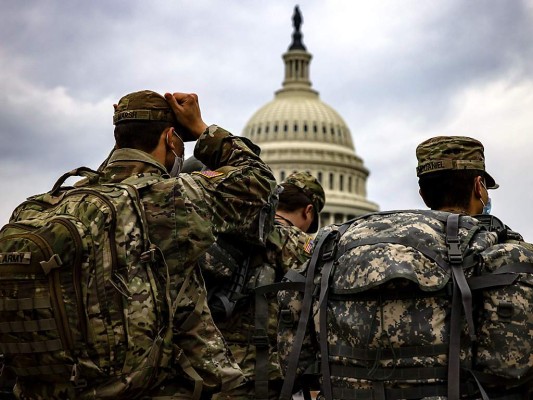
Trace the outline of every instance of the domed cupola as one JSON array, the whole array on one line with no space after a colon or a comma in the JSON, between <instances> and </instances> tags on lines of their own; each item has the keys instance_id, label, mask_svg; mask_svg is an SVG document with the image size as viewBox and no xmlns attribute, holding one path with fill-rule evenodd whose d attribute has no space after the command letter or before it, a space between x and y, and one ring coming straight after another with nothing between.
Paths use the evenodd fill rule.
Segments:
<instances>
[{"instance_id":1,"label":"domed cupola","mask_svg":"<svg viewBox=\"0 0 533 400\"><path fill-rule=\"evenodd\" d=\"M350 130L340 115L331 107L320 100L318 92L311 87L309 67L312 56L305 47L300 29L303 20L297 5L292 18L294 29L290 46L283 56L285 67L285 75L282 88L276 91L274 99L259 109L246 124L242 134L251 139L262 148L261 157L272 169L279 182L294 171L307 171L318 178L324 188L326 195L326 203L321 216L321 225L342 222L353 217L378 210L378 205L366 199L366 182L369 172L365 167L361 158L356 155Z\"/></svg>"}]
</instances>

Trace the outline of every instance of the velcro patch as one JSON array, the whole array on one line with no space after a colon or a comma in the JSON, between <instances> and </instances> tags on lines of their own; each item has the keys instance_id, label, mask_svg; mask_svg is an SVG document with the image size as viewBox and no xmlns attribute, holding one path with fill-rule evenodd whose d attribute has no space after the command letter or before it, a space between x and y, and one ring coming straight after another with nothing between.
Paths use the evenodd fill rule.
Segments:
<instances>
[{"instance_id":1,"label":"velcro patch","mask_svg":"<svg viewBox=\"0 0 533 400\"><path fill-rule=\"evenodd\" d=\"M306 241L306 243L304 245L304 251L309 254L311 254L313 249L314 242L312 238L308 238Z\"/></svg>"},{"instance_id":2,"label":"velcro patch","mask_svg":"<svg viewBox=\"0 0 533 400\"><path fill-rule=\"evenodd\" d=\"M31 252L12 252L8 253L0 253L0 264L30 264L31 260Z\"/></svg>"},{"instance_id":3,"label":"velcro patch","mask_svg":"<svg viewBox=\"0 0 533 400\"><path fill-rule=\"evenodd\" d=\"M224 173L217 171L210 170L206 170L204 171L194 171L193 174L198 174L203 176L207 178L212 178L224 175Z\"/></svg>"}]
</instances>

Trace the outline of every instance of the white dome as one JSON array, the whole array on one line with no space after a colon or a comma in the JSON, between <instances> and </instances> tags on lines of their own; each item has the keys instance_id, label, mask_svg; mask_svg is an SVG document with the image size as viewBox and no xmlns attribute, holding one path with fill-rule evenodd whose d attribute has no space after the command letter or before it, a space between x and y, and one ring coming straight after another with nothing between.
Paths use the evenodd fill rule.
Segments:
<instances>
[{"instance_id":1,"label":"white dome","mask_svg":"<svg viewBox=\"0 0 533 400\"><path fill-rule=\"evenodd\" d=\"M245 135L258 142L264 143L272 141L299 140L338 144L354 150L351 134L346 124L340 115L331 107L320 100L317 94L304 92L300 93L279 93L274 100L266 104L257 111L248 122L244 131Z\"/></svg>"},{"instance_id":2,"label":"white dome","mask_svg":"<svg viewBox=\"0 0 533 400\"><path fill-rule=\"evenodd\" d=\"M249 138L261 147L261 157L271 168L278 181L283 181L290 173L298 171L308 171L320 181L326 194L326 203L321 215L321 225L342 222L360 215L378 210L378 205L366 199L366 182L369 172L365 167L361 158L356 155L351 133L343 118L331 107L320 100L318 92L313 89L309 77L309 66L312 55L306 51L299 28L295 26L292 44L283 56L285 67L285 77L282 88L275 93L275 98L260 108L250 119L243 130L242 135Z\"/></svg>"}]
</instances>

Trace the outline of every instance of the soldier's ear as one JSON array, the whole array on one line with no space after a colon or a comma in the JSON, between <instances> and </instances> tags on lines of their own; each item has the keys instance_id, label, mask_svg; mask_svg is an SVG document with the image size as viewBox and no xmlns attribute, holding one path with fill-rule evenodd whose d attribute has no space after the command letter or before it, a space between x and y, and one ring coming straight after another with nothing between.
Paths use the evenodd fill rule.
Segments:
<instances>
[{"instance_id":1,"label":"soldier's ear","mask_svg":"<svg viewBox=\"0 0 533 400\"><path fill-rule=\"evenodd\" d=\"M304 213L306 216L306 218L313 218L314 216L314 208L312 204L308 204L304 209Z\"/></svg>"},{"instance_id":2,"label":"soldier's ear","mask_svg":"<svg viewBox=\"0 0 533 400\"><path fill-rule=\"evenodd\" d=\"M483 180L484 178L480 176L477 176L474 181L474 192L475 196L477 199L481 199L482 197L482 193L485 191L489 192L485 188L484 182Z\"/></svg>"},{"instance_id":3,"label":"soldier's ear","mask_svg":"<svg viewBox=\"0 0 533 400\"><path fill-rule=\"evenodd\" d=\"M165 142L168 147L173 150L175 149L175 146L172 140L173 133L174 129L173 127L167 127L163 132L164 137L165 135Z\"/></svg>"}]
</instances>

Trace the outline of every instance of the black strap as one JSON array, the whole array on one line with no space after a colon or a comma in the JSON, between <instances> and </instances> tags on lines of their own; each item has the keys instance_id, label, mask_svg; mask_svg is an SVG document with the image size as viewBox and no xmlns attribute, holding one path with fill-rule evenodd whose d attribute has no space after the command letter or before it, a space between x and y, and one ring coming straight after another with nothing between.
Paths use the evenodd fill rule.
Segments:
<instances>
[{"instance_id":1,"label":"black strap","mask_svg":"<svg viewBox=\"0 0 533 400\"><path fill-rule=\"evenodd\" d=\"M459 400L460 390L459 384L460 372L460 355L461 305L460 292L457 288L457 284L455 276L452 271L454 287L452 298L452 303L450 323L450 336L448 360L448 385L447 395L449 400ZM453 220L451 220L447 226L446 239L448 242L448 236L457 236L457 232L453 232L453 230L457 230L457 225L453 226ZM449 248L449 251L458 250L458 246L454 248Z\"/></svg>"},{"instance_id":2,"label":"black strap","mask_svg":"<svg viewBox=\"0 0 533 400\"><path fill-rule=\"evenodd\" d=\"M25 332L30 332L45 331L56 330L57 328L56 322L54 318L46 318L48 319L26 320L4 322L0 322L0 333Z\"/></svg>"},{"instance_id":3,"label":"black strap","mask_svg":"<svg viewBox=\"0 0 533 400\"><path fill-rule=\"evenodd\" d=\"M384 382L382 381L378 381L374 380L372 382L374 397L375 400L386 400L386 395ZM333 399L333 396L329 397Z\"/></svg>"},{"instance_id":4,"label":"black strap","mask_svg":"<svg viewBox=\"0 0 533 400\"><path fill-rule=\"evenodd\" d=\"M448 348L448 344L440 344L423 346L401 347L391 349L389 348L372 349L364 348L356 348L347 345L331 344L329 346L329 354L334 357L340 357L364 361L387 360L395 358L405 358L428 357L439 355L447 354Z\"/></svg>"},{"instance_id":5,"label":"black strap","mask_svg":"<svg viewBox=\"0 0 533 400\"><path fill-rule=\"evenodd\" d=\"M82 166L68 172L64 174L58 179L49 193L54 197L61 188L63 183L70 177L77 176L81 176L87 178L89 182L93 183L97 182L99 177L101 176L101 172L95 171L87 167Z\"/></svg>"},{"instance_id":6,"label":"black strap","mask_svg":"<svg viewBox=\"0 0 533 400\"><path fill-rule=\"evenodd\" d=\"M24 367L20 367L10 366L10 368L16 375L21 377L43 375L61 375L66 377L65 380L67 380L72 370L72 365L62 364L50 364L46 365L30 366Z\"/></svg>"},{"instance_id":7,"label":"black strap","mask_svg":"<svg viewBox=\"0 0 533 400\"><path fill-rule=\"evenodd\" d=\"M324 395L327 399L331 399L332 397L331 377L329 365L328 342L327 303L329 288L329 280L334 264L334 260L332 256L326 263L323 268L322 273L320 291L320 295L318 307L319 311L320 339L321 374L322 376L322 390Z\"/></svg>"},{"instance_id":8,"label":"black strap","mask_svg":"<svg viewBox=\"0 0 533 400\"><path fill-rule=\"evenodd\" d=\"M282 290L303 291L305 287L305 282L299 281L304 277L293 270L294 274L288 274L299 280L298 282L281 282L257 287L255 290L255 329L253 339L256 353L255 376L255 398L268 400L269 396L268 381L269 383L268 368L269 347L268 338L268 306L269 302L266 296L268 293L277 292Z\"/></svg>"},{"instance_id":9,"label":"black strap","mask_svg":"<svg viewBox=\"0 0 533 400\"><path fill-rule=\"evenodd\" d=\"M323 256L329 256L328 251L323 249L323 245L330 240L338 237L338 231L331 231L324 235L319 239L308 266L303 300L302 305L301 313L291 352L289 355L288 365L284 381L280 395L280 400L290 400L292 397L292 392L296 376L300 353L304 339L311 313L313 295L315 270L318 263L319 258Z\"/></svg>"},{"instance_id":10,"label":"black strap","mask_svg":"<svg viewBox=\"0 0 533 400\"><path fill-rule=\"evenodd\" d=\"M332 398L332 390L329 358L328 349L329 351L328 335L327 312L327 305L330 286L330 279L335 263L338 242L342 236L352 224L343 224L339 229L336 236L331 241L333 247L330 253L323 256L323 260L327 262L322 269L320 288L320 294L318 303L320 334L320 351L321 363L322 389L324 396L328 399Z\"/></svg>"},{"instance_id":11,"label":"black strap","mask_svg":"<svg viewBox=\"0 0 533 400\"><path fill-rule=\"evenodd\" d=\"M64 349L62 343L60 339L51 339L51 340L27 342L14 342L0 343L0 353L5 354L26 354L35 353L52 352Z\"/></svg>"},{"instance_id":12,"label":"black strap","mask_svg":"<svg viewBox=\"0 0 533 400\"><path fill-rule=\"evenodd\" d=\"M519 277L518 275L514 274L500 274L490 273L492 274L471 277L467 279L468 284L471 290L474 291L493 287L506 286L513 284Z\"/></svg>"},{"instance_id":13,"label":"black strap","mask_svg":"<svg viewBox=\"0 0 533 400\"><path fill-rule=\"evenodd\" d=\"M450 338L448 360L448 400L459 400L460 394L460 348L461 326L461 310L464 309L471 339L476 341L473 321L472 304L472 294L465 277L463 267L463 256L458 235L460 214L450 214L447 219L446 230L446 242L448 250L448 257L451 268L454 287L452 298L452 306L450 322Z\"/></svg>"},{"instance_id":14,"label":"black strap","mask_svg":"<svg viewBox=\"0 0 533 400\"><path fill-rule=\"evenodd\" d=\"M444 385L434 384L436 385L420 386L409 388L394 389L386 388L384 390L384 395L386 399L420 399L425 397L442 396L446 396L447 392L446 386ZM371 389L333 388L333 399L352 400L375 400L375 388Z\"/></svg>"},{"instance_id":15,"label":"black strap","mask_svg":"<svg viewBox=\"0 0 533 400\"><path fill-rule=\"evenodd\" d=\"M427 381L433 379L445 381L447 377L447 367L407 367L375 368L371 369L364 367L359 367L348 365L333 364L331 367L331 375L335 377L350 378L375 381L385 381L404 382L418 380L423 380Z\"/></svg>"},{"instance_id":16,"label":"black strap","mask_svg":"<svg viewBox=\"0 0 533 400\"><path fill-rule=\"evenodd\" d=\"M442 288L434 291L426 291L418 290L420 285L416 284L416 290L410 290L403 287L391 288L387 288L387 291L380 291L379 295L382 301L391 300L408 300L439 297L450 298L453 290L453 283L449 280ZM328 298L331 300L348 301L346 300L369 301L376 301L376 293L372 290L368 290L360 291L362 288L342 288L340 289L332 287ZM410 286L413 287L414 283Z\"/></svg>"},{"instance_id":17,"label":"black strap","mask_svg":"<svg viewBox=\"0 0 533 400\"><path fill-rule=\"evenodd\" d=\"M468 283L472 291L495 287L508 286L514 283L518 278L520 273L526 273L533 274L533 263L525 262L516 262L504 265L491 273L472 277L468 279ZM476 379L477 381L477 374Z\"/></svg>"}]
</instances>

